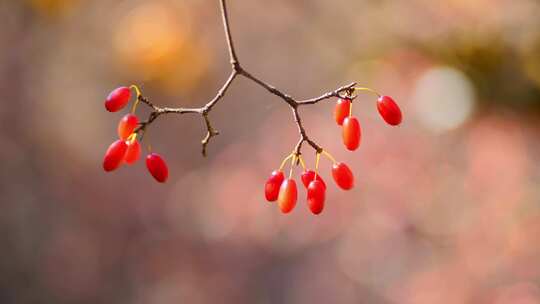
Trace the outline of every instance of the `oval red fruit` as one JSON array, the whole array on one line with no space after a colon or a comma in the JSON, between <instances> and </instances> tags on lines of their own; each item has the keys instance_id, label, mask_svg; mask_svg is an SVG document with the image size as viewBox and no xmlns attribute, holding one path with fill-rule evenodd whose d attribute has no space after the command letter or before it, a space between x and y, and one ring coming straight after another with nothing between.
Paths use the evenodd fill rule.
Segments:
<instances>
[{"instance_id":1,"label":"oval red fruit","mask_svg":"<svg viewBox=\"0 0 540 304\"><path fill-rule=\"evenodd\" d=\"M287 179L281 184L278 197L278 203L280 208L283 213L288 213L292 211L296 204L297 200L297 188L296 183L294 179Z\"/></svg>"},{"instance_id":2,"label":"oval red fruit","mask_svg":"<svg viewBox=\"0 0 540 304\"><path fill-rule=\"evenodd\" d=\"M268 179L265 185L265 196L267 201L272 202L277 200L279 195L280 187L284 180L284 175L282 171L276 170L274 170Z\"/></svg>"},{"instance_id":3,"label":"oval red fruit","mask_svg":"<svg viewBox=\"0 0 540 304\"><path fill-rule=\"evenodd\" d=\"M139 158L141 153L141 149L140 144L137 140L132 140L134 141L126 142L128 146L128 147L124 157L124 161L129 164L134 164Z\"/></svg>"},{"instance_id":4,"label":"oval red fruit","mask_svg":"<svg viewBox=\"0 0 540 304\"><path fill-rule=\"evenodd\" d=\"M346 164L342 163L337 163L333 165L332 171L332 175L334 180L339 187L344 190L349 190L353 188L354 186L354 177L352 172Z\"/></svg>"},{"instance_id":5,"label":"oval red fruit","mask_svg":"<svg viewBox=\"0 0 540 304\"><path fill-rule=\"evenodd\" d=\"M131 96L131 92L129 88L127 87L119 87L111 92L106 99L105 104L106 109L111 112L115 112L120 110L126 106Z\"/></svg>"},{"instance_id":6,"label":"oval red fruit","mask_svg":"<svg viewBox=\"0 0 540 304\"><path fill-rule=\"evenodd\" d=\"M324 208L325 194L326 188L322 182L318 180L313 180L315 181L310 182L307 191L307 197L308 205L312 213L316 215L320 214Z\"/></svg>"},{"instance_id":7,"label":"oval red fruit","mask_svg":"<svg viewBox=\"0 0 540 304\"><path fill-rule=\"evenodd\" d=\"M128 147L124 140L117 140L110 145L105 154L103 162L103 167L106 172L112 171L118 168L124 158Z\"/></svg>"},{"instance_id":8,"label":"oval red fruit","mask_svg":"<svg viewBox=\"0 0 540 304\"><path fill-rule=\"evenodd\" d=\"M343 142L347 149L351 151L355 150L359 147L361 138L361 129L359 121L356 117L346 117L343 123L342 136Z\"/></svg>"},{"instance_id":9,"label":"oval red fruit","mask_svg":"<svg viewBox=\"0 0 540 304\"><path fill-rule=\"evenodd\" d=\"M307 189L309 185L314 179L315 181L315 171L311 170L306 170L301 174L301 178L302 182ZM320 174L317 174L316 180L320 181L326 190L326 185L324 181L321 177Z\"/></svg>"},{"instance_id":10,"label":"oval red fruit","mask_svg":"<svg viewBox=\"0 0 540 304\"><path fill-rule=\"evenodd\" d=\"M125 140L131 135L137 126L138 124L138 119L136 115L132 114L126 114L120 121L118 125L117 131L118 131L119 138Z\"/></svg>"},{"instance_id":11,"label":"oval red fruit","mask_svg":"<svg viewBox=\"0 0 540 304\"><path fill-rule=\"evenodd\" d=\"M394 126L399 125L402 121L402 114L400 109L396 102L392 98L388 96L381 96L377 102L377 108L380 114L385 121L389 124Z\"/></svg>"},{"instance_id":12,"label":"oval red fruit","mask_svg":"<svg viewBox=\"0 0 540 304\"><path fill-rule=\"evenodd\" d=\"M341 98L337 101L334 112L334 116L335 120L338 125L342 125L345 118L350 115L350 112L351 100L347 98L343 98L342 100Z\"/></svg>"},{"instance_id":13,"label":"oval red fruit","mask_svg":"<svg viewBox=\"0 0 540 304\"><path fill-rule=\"evenodd\" d=\"M147 168L148 170L151 174L157 181L162 183L166 182L166 181L168 177L168 168L165 162L161 156L159 154L155 153L150 153L146 158L146 162Z\"/></svg>"}]
</instances>

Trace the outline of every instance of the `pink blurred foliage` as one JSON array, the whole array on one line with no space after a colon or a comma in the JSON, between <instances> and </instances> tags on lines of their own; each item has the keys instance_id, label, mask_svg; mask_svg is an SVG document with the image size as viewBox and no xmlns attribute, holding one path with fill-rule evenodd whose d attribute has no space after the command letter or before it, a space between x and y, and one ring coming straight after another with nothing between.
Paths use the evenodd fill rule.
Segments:
<instances>
[{"instance_id":1,"label":"pink blurred foliage","mask_svg":"<svg viewBox=\"0 0 540 304\"><path fill-rule=\"evenodd\" d=\"M261 77L299 98L308 98L354 80L393 96L403 109L404 121L400 127L388 127L377 114L374 96L360 95L353 109L362 123L363 141L357 153L346 152L341 142L341 131L332 118L333 100L300 110L309 135L339 160L348 163L356 175L356 187L347 193L338 189L332 181L328 159L321 160L320 173L329 186L324 213L314 217L307 208L305 188L299 183L299 201L292 214L282 215L277 204L264 201L263 184L299 140L290 110L278 99L246 81L237 81L211 115L221 134L209 145L209 158L200 157L200 140L204 134L203 122L192 117L165 116L150 127L146 140L169 161L170 179L165 186L154 182L141 162L106 175L101 169L101 156L115 136L119 113L111 114L103 110L103 98L115 86L141 83L144 94L160 105L199 106L209 101L229 70L217 5L198 1L125 1L25 0L0 3L0 17L6 21L0 32L11 47L0 50L1 143L0 202L0 240L2 245L0 303L411 303L540 303L539 283L540 267L540 187L540 121L534 107L539 97L533 94L531 108L506 108L481 91L481 85L496 93L501 87L483 81L493 74L471 77L478 68L454 64L459 56L472 56L474 63L487 61L472 48L499 37L517 56L513 62L522 75L497 75L509 86L537 90L535 63L528 61L540 34L537 17L540 7L536 1L408 1L404 2L334 1L230 1L232 26L242 61ZM430 76L450 89L435 93L439 96L468 96L472 112L462 111L458 118L441 113L442 101L434 98L428 111L419 108L420 79ZM142 33L135 39L120 39L141 26L133 16L162 15L165 21L152 23L153 35ZM427 112L449 120L453 128L437 129L424 118ZM472 95L454 95L455 84L464 83L475 89ZM309 169L314 167L315 152L305 145L304 154ZM521 106L525 96L502 96ZM301 168L295 167L292 175L299 182ZM461 54L450 53L459 44Z\"/></svg>"}]
</instances>

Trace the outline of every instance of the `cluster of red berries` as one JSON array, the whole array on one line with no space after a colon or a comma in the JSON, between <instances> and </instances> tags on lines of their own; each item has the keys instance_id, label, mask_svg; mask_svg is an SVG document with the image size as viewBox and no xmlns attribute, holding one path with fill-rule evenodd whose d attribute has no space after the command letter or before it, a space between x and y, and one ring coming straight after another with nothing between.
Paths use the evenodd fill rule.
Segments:
<instances>
[{"instance_id":1,"label":"cluster of red berries","mask_svg":"<svg viewBox=\"0 0 540 304\"><path fill-rule=\"evenodd\" d=\"M304 167L304 171L301 175L302 182L307 190L307 204L312 213L316 215L321 213L324 210L326 186L325 182L317 172L320 156L322 154L328 157L333 163L332 170L332 176L338 187L344 190L351 190L354 186L354 176L352 172L345 163L338 162L326 151L317 152L315 171L311 170L307 170L303 161L301 155L294 153L288 156L282 163L279 169L272 172L265 185L265 196L267 201L272 202L277 201L280 209L284 213L290 213L296 205L298 195L298 191L295 180L292 177L293 166L299 162ZM334 116L336 123L342 127L342 139L345 146L348 150L353 151L359 147L361 139L361 131L360 124L357 118L352 115L352 108L353 98L347 98L338 99L335 107ZM375 93L379 96L377 103L377 109L384 120L389 124L395 126L400 124L402 120L402 116L400 108L392 98L387 96L381 96L372 90L365 88L353 88L356 90L366 90ZM284 165L292 157L291 170L288 179L286 179L282 170Z\"/></svg>"},{"instance_id":2,"label":"cluster of red berries","mask_svg":"<svg viewBox=\"0 0 540 304\"><path fill-rule=\"evenodd\" d=\"M327 156L333 161L332 172L332 176L338 187L344 190L351 190L354 186L354 176L352 172L345 163L338 162L329 154L325 150L317 154L316 170L307 170L302 159L301 155L293 154L289 155L284 161L280 169L273 171L270 177L265 184L265 197L270 202L277 201L280 209L284 213L288 213L292 211L296 205L297 201L298 193L296 182L292 177L292 168L298 160L304 168L304 171L301 175L301 180L307 191L307 203L309 208L313 214L320 214L324 208L326 188L326 184L322 178L318 173L318 168L319 158L321 153ZM291 170L288 178L286 180L282 169L285 162L292 157Z\"/></svg>"},{"instance_id":3,"label":"cluster of red berries","mask_svg":"<svg viewBox=\"0 0 540 304\"><path fill-rule=\"evenodd\" d=\"M137 138L138 134L135 130L139 125L139 121L137 117L134 113L140 97L140 90L135 86L129 87L120 87L112 91L105 100L105 108L110 112L116 112L122 109L128 104L131 97L131 87L137 92L137 98L133 106L131 113L126 114L119 122L117 131L119 139L112 143L106 151L103 162L103 169L107 172L113 171L125 163L130 165L136 163L140 157L141 151L141 146ZM158 182L165 183L168 177L168 168L162 157L156 153L149 153L146 158L146 165L148 170Z\"/></svg>"}]
</instances>

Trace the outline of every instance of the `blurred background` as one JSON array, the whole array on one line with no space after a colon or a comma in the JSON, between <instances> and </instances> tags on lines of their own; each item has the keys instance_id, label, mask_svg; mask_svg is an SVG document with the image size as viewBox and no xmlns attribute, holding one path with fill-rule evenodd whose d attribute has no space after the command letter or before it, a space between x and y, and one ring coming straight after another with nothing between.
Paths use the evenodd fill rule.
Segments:
<instances>
[{"instance_id":1,"label":"blurred background","mask_svg":"<svg viewBox=\"0 0 540 304\"><path fill-rule=\"evenodd\" d=\"M401 127L388 127L378 115L373 95L360 95L354 110L363 124L363 146L355 153L345 151L332 115L334 99L300 109L309 135L339 160L348 163L356 175L356 188L346 193L333 186L328 160L321 161L321 174L329 184L325 211L319 216L310 215L302 187L295 211L283 216L275 204L264 201L264 181L296 144L298 136L289 108L279 99L240 76L210 115L215 127L223 133L210 143L208 159L200 156L200 142L206 131L200 116L164 116L150 126L145 141L168 160L171 175L168 184L156 184L141 162L106 175L102 168L103 153L116 136L116 124L124 113L107 113L102 103L109 92L120 85L139 84L145 95L158 105L199 107L211 99L227 77L230 69L217 1L185 0L94 0L0 0L0 169L0 303L415 303L540 303L540 2L533 0L362 1L358 0L264 1L229 1L232 30L240 60L248 71L300 99L313 97L354 81L396 98L405 116ZM314 152L308 147L303 148L308 166L314 166ZM137 114L144 118L149 110L141 105Z\"/></svg>"}]
</instances>

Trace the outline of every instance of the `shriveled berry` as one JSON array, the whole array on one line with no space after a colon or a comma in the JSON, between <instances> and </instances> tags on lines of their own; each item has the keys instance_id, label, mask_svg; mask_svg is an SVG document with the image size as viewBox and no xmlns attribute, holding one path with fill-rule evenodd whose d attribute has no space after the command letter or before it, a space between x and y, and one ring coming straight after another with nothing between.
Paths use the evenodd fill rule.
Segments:
<instances>
[{"instance_id":1,"label":"shriveled berry","mask_svg":"<svg viewBox=\"0 0 540 304\"><path fill-rule=\"evenodd\" d=\"M334 117L337 124L341 126L343 123L344 119L350 115L350 112L351 100L347 98L343 98L342 100L341 98L337 101L334 112Z\"/></svg>"},{"instance_id":2,"label":"shriveled berry","mask_svg":"<svg viewBox=\"0 0 540 304\"><path fill-rule=\"evenodd\" d=\"M284 180L284 175L282 171L276 170L274 170L268 179L265 185L265 196L267 201L272 202L277 200L279 195L280 187Z\"/></svg>"},{"instance_id":3,"label":"shriveled berry","mask_svg":"<svg viewBox=\"0 0 540 304\"><path fill-rule=\"evenodd\" d=\"M315 171L311 170L306 170L301 174L301 178L302 182L307 189L309 185L314 179L315 181ZM324 181L321 177L320 174L317 174L316 180L320 181L326 190L326 185Z\"/></svg>"},{"instance_id":4,"label":"shriveled berry","mask_svg":"<svg viewBox=\"0 0 540 304\"><path fill-rule=\"evenodd\" d=\"M310 181L307 191L307 199L308 205L312 213L316 215L321 213L324 209L325 195L326 187L322 182L318 180Z\"/></svg>"},{"instance_id":5,"label":"shriveled berry","mask_svg":"<svg viewBox=\"0 0 540 304\"><path fill-rule=\"evenodd\" d=\"M132 114L126 114L120 121L118 125L117 131L118 131L119 138L125 140L131 135L137 126L138 122L138 119L136 115Z\"/></svg>"},{"instance_id":6,"label":"shriveled berry","mask_svg":"<svg viewBox=\"0 0 540 304\"><path fill-rule=\"evenodd\" d=\"M296 204L297 200L297 187L296 183L294 179L287 179L281 184L278 197L278 203L280 208L283 213L288 213L292 211Z\"/></svg>"},{"instance_id":7,"label":"shriveled berry","mask_svg":"<svg viewBox=\"0 0 540 304\"><path fill-rule=\"evenodd\" d=\"M128 146L126 153L124 157L124 161L128 164L134 164L139 158L141 153L141 149L140 144L137 140L132 140L134 141L128 141L126 142Z\"/></svg>"},{"instance_id":8,"label":"shriveled berry","mask_svg":"<svg viewBox=\"0 0 540 304\"><path fill-rule=\"evenodd\" d=\"M377 102L377 108L380 114L385 121L389 124L394 126L399 125L402 121L402 114L400 109L396 102L392 98L388 96L381 96Z\"/></svg>"},{"instance_id":9,"label":"shriveled berry","mask_svg":"<svg viewBox=\"0 0 540 304\"><path fill-rule=\"evenodd\" d=\"M112 171L119 167L123 160L126 153L128 147L124 140L117 140L110 145L105 154L103 162L103 167L106 172Z\"/></svg>"},{"instance_id":10,"label":"shriveled berry","mask_svg":"<svg viewBox=\"0 0 540 304\"><path fill-rule=\"evenodd\" d=\"M332 175L334 180L339 187L344 190L349 190L353 188L354 186L354 177L352 172L346 164L342 163L337 163L333 165L332 170Z\"/></svg>"},{"instance_id":11,"label":"shriveled berry","mask_svg":"<svg viewBox=\"0 0 540 304\"><path fill-rule=\"evenodd\" d=\"M355 150L359 147L361 138L361 129L359 121L356 117L352 116L353 117L348 117L344 119L342 130L342 136L343 142L347 149L351 151Z\"/></svg>"},{"instance_id":12,"label":"shriveled berry","mask_svg":"<svg viewBox=\"0 0 540 304\"><path fill-rule=\"evenodd\" d=\"M155 153L150 153L146 158L146 162L147 168L151 174L158 182L162 183L166 182L166 181L168 177L168 168L165 162L161 156L159 154Z\"/></svg>"},{"instance_id":13,"label":"shriveled berry","mask_svg":"<svg viewBox=\"0 0 540 304\"><path fill-rule=\"evenodd\" d=\"M106 109L111 112L116 112L120 110L126 106L131 96L131 92L129 88L127 87L119 87L111 92L106 99L105 104Z\"/></svg>"}]
</instances>

